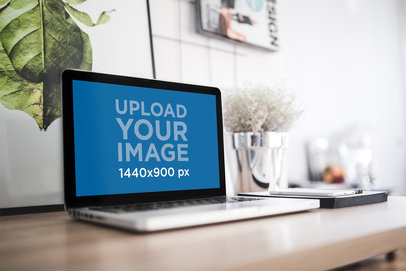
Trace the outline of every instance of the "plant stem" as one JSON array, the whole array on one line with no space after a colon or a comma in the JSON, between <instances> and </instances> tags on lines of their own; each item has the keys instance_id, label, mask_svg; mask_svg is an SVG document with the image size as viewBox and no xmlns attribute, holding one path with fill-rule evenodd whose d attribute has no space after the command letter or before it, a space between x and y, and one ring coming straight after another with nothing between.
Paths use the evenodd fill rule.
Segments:
<instances>
[{"instance_id":1,"label":"plant stem","mask_svg":"<svg viewBox=\"0 0 406 271\"><path fill-rule=\"evenodd\" d=\"M42 50L42 66L44 72L45 70L45 35L44 18L44 0L39 0L40 10L41 28Z\"/></svg>"}]
</instances>

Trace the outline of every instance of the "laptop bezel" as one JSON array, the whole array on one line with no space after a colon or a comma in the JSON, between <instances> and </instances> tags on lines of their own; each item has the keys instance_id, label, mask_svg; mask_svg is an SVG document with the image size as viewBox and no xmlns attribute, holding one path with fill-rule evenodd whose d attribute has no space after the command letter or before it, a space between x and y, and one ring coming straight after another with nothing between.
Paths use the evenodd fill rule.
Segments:
<instances>
[{"instance_id":1,"label":"laptop bezel","mask_svg":"<svg viewBox=\"0 0 406 271\"><path fill-rule=\"evenodd\" d=\"M66 209L72 208L96 206L108 206L113 205L163 201L222 196L226 196L224 161L224 154L223 131L221 94L218 88L212 87L164 81L108 74L69 69L65 69L61 75L62 100L63 140L64 186L64 198ZM74 135L73 102L72 80L78 80L122 85L135 86L150 88L215 95L216 99L218 147L219 175L220 187L215 189L206 189L140 193L110 195L88 196L76 197L76 189Z\"/></svg>"}]
</instances>

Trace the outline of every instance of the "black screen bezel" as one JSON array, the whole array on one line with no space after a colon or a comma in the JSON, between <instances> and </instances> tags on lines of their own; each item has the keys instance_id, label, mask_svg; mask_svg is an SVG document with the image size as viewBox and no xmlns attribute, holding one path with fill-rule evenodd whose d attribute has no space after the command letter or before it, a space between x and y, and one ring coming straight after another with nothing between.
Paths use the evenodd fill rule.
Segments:
<instances>
[{"instance_id":1,"label":"black screen bezel","mask_svg":"<svg viewBox=\"0 0 406 271\"><path fill-rule=\"evenodd\" d=\"M94 206L104 206L122 204L176 200L204 197L222 196L226 195L225 184L224 157L222 110L221 94L219 89L214 87L203 86L139 78L99 73L69 69L65 69L61 75L62 97L63 142L64 174L64 197L66 208L72 208ZM215 95L216 99L218 148L219 174L220 184L220 188L212 189L189 190L141 193L91 196L76 196L75 156L74 143L73 95L72 84L72 80L78 80L113 84L172 90L177 91L198 93Z\"/></svg>"}]
</instances>

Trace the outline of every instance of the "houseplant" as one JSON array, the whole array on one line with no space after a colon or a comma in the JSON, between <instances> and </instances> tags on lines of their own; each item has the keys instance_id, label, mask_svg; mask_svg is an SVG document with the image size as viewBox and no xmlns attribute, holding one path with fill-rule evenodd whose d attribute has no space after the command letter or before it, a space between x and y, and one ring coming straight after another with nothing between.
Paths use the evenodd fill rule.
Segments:
<instances>
[{"instance_id":1,"label":"houseplant","mask_svg":"<svg viewBox=\"0 0 406 271\"><path fill-rule=\"evenodd\" d=\"M234 193L245 192L255 192L263 190L272 190L276 189L280 186L288 186L281 183L283 173L286 149L288 142L288 130L302 113L293 95L283 83L278 83L270 86L260 85L251 85L241 88L230 89L224 93L224 120L225 126L231 137L233 150L231 156L229 156L230 164L232 168L234 184Z\"/></svg>"}]
</instances>

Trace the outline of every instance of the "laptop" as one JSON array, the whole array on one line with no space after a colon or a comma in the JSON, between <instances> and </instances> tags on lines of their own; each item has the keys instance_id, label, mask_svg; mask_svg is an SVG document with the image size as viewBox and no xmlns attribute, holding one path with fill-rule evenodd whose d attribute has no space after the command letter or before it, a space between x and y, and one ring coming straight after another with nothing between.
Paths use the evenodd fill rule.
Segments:
<instances>
[{"instance_id":1,"label":"laptop","mask_svg":"<svg viewBox=\"0 0 406 271\"><path fill-rule=\"evenodd\" d=\"M64 195L65 207L69 215L77 219L123 228L129 230L147 232L252 218L308 210L319 207L319 200L244 197L238 196L226 196L224 161L221 97L219 88L128 77L67 69L62 72L62 85L64 165Z\"/></svg>"}]
</instances>

